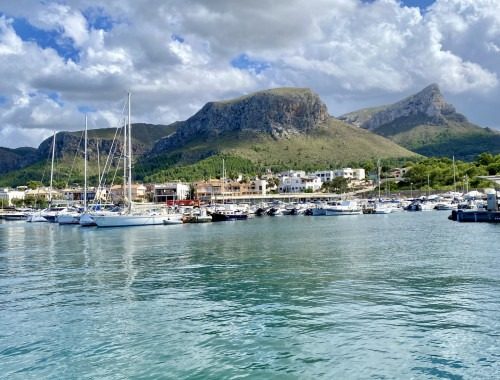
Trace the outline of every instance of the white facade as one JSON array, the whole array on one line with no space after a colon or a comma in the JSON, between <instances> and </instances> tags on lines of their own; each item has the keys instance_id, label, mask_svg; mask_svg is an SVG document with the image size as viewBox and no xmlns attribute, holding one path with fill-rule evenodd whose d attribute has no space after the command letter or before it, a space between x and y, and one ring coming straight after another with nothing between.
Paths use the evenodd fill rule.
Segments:
<instances>
[{"instance_id":1,"label":"white facade","mask_svg":"<svg viewBox=\"0 0 500 380\"><path fill-rule=\"evenodd\" d=\"M321 179L322 183L328 182L333 180L335 177L335 172L331 170L327 170L329 171L318 171L313 173L313 175L314 175Z\"/></svg>"},{"instance_id":2,"label":"white facade","mask_svg":"<svg viewBox=\"0 0 500 380\"><path fill-rule=\"evenodd\" d=\"M159 203L163 203L169 200L184 200L188 198L190 191L189 185L183 183L177 182L171 182L173 183L158 184L154 184L152 189L153 191L153 201Z\"/></svg>"},{"instance_id":3,"label":"white facade","mask_svg":"<svg viewBox=\"0 0 500 380\"><path fill-rule=\"evenodd\" d=\"M324 183L332 180L337 177L341 177L352 180L357 181L361 181L365 179L365 170L362 168L353 169L351 168L344 168L333 171L332 170L326 171L317 171L312 174L316 176Z\"/></svg>"},{"instance_id":4,"label":"white facade","mask_svg":"<svg viewBox=\"0 0 500 380\"><path fill-rule=\"evenodd\" d=\"M285 177L283 176L292 177L304 177L306 176L306 172L301 170L288 170L290 171L283 172L279 174L279 177Z\"/></svg>"},{"instance_id":5,"label":"white facade","mask_svg":"<svg viewBox=\"0 0 500 380\"><path fill-rule=\"evenodd\" d=\"M365 171L366 170L362 168L358 168L356 169L352 169L353 171L353 179L356 180L360 181L365 180L366 176Z\"/></svg>"},{"instance_id":6,"label":"white facade","mask_svg":"<svg viewBox=\"0 0 500 380\"><path fill-rule=\"evenodd\" d=\"M257 194L264 195L267 193L267 180L263 179L255 179L251 181L250 182L250 190L255 193Z\"/></svg>"},{"instance_id":7,"label":"white facade","mask_svg":"<svg viewBox=\"0 0 500 380\"><path fill-rule=\"evenodd\" d=\"M351 168L341 168L343 169L336 170L335 173L335 177L342 177L348 179L360 181L365 179L365 170L362 168L353 169Z\"/></svg>"},{"instance_id":8,"label":"white facade","mask_svg":"<svg viewBox=\"0 0 500 380\"><path fill-rule=\"evenodd\" d=\"M10 190L7 188L2 188L4 189L0 189L0 207L7 206L12 206L12 200L16 199L19 200L24 200L25 198L25 192L23 191L14 190Z\"/></svg>"},{"instance_id":9,"label":"white facade","mask_svg":"<svg viewBox=\"0 0 500 380\"><path fill-rule=\"evenodd\" d=\"M310 191L314 192L320 190L322 183L320 178L313 175L311 176L305 176L305 172L303 176L296 175L299 172L294 172L291 176L287 175L283 175L280 179L279 190L281 192L297 193L301 192Z\"/></svg>"},{"instance_id":10,"label":"white facade","mask_svg":"<svg viewBox=\"0 0 500 380\"><path fill-rule=\"evenodd\" d=\"M342 177L348 179L353 179L353 170L350 168L343 168L335 171L335 177Z\"/></svg>"}]
</instances>

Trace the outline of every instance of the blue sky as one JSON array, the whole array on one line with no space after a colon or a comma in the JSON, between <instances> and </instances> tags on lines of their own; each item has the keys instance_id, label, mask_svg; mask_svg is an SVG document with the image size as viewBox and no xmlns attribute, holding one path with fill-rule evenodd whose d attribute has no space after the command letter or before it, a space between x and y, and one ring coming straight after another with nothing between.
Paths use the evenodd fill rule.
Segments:
<instances>
[{"instance_id":1,"label":"blue sky","mask_svg":"<svg viewBox=\"0 0 500 380\"><path fill-rule=\"evenodd\" d=\"M37 44L42 48L51 48L57 51L58 54L65 59L71 59L75 61L79 61L79 51L73 45L72 41L68 38L62 36L60 30L46 30L36 27L31 24L24 18L15 18L12 25L18 36L23 40L29 42L33 42Z\"/></svg>"},{"instance_id":2,"label":"blue sky","mask_svg":"<svg viewBox=\"0 0 500 380\"><path fill-rule=\"evenodd\" d=\"M406 5L407 6L418 7L422 9L424 9L426 8L434 3L434 0L402 0L402 3Z\"/></svg>"},{"instance_id":3,"label":"blue sky","mask_svg":"<svg viewBox=\"0 0 500 380\"><path fill-rule=\"evenodd\" d=\"M97 6L94 0L65 1L24 0L0 3L0 146L35 146L54 129L63 130L81 129L83 113L88 113L90 127L111 127L119 123L124 96L129 89L134 95L134 120L165 124L190 117L208 101L227 99L267 88L286 86L307 87L318 93L334 116L361 108L391 103L420 90L431 83L437 83L448 101L473 122L495 128L500 127L500 116L497 111L500 94L500 17L500 2L484 0L351 0L337 1L291 0L284 2L209 2L201 0L159 2L153 7L147 0L109 0Z\"/></svg>"}]
</instances>

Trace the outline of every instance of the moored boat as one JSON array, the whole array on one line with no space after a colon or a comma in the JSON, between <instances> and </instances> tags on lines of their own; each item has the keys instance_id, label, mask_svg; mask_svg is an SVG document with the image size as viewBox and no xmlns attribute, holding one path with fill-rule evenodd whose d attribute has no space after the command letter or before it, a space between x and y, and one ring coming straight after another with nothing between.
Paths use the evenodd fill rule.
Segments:
<instances>
[{"instance_id":1,"label":"moored boat","mask_svg":"<svg viewBox=\"0 0 500 380\"><path fill-rule=\"evenodd\" d=\"M340 204L331 206L325 209L325 216L332 216L353 215L359 215L363 213L362 209L357 202L353 201L342 201Z\"/></svg>"}]
</instances>

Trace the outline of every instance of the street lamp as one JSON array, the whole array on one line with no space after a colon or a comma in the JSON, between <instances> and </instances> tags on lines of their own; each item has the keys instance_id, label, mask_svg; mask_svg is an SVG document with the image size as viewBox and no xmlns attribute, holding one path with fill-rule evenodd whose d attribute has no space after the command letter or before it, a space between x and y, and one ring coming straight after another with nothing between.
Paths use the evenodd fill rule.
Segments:
<instances>
[{"instance_id":1,"label":"street lamp","mask_svg":"<svg viewBox=\"0 0 500 380\"><path fill-rule=\"evenodd\" d=\"M412 187L413 183L411 181L410 186L410 193L411 191L410 197L413 198Z\"/></svg>"}]
</instances>

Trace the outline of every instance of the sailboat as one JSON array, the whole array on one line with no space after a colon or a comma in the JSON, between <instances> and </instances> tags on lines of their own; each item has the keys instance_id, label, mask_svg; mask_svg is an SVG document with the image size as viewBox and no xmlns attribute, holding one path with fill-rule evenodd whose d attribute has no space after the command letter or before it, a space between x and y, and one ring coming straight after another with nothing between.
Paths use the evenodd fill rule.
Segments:
<instances>
[{"instance_id":1,"label":"sailboat","mask_svg":"<svg viewBox=\"0 0 500 380\"><path fill-rule=\"evenodd\" d=\"M132 160L131 117L131 95L129 92L128 97L128 130L126 125L124 125L124 159L126 163L127 170L125 170L124 183L127 183L127 192L126 197L127 207L123 212L103 215L96 215L92 217L98 227L120 227L133 226L160 225L164 224L164 221L171 221L174 219L182 220L182 213L165 213L164 210L144 211L136 210L132 201Z\"/></svg>"},{"instance_id":2,"label":"sailboat","mask_svg":"<svg viewBox=\"0 0 500 380\"><path fill-rule=\"evenodd\" d=\"M222 207L215 207L214 211L210 213L213 222L227 221L240 220L246 220L248 217L248 213L242 211L236 208L233 208L234 205L226 205L224 202L224 195L225 173L225 163L223 158L222 163L223 167L222 168L221 189L222 201Z\"/></svg>"},{"instance_id":3,"label":"sailboat","mask_svg":"<svg viewBox=\"0 0 500 380\"><path fill-rule=\"evenodd\" d=\"M80 224L80 220L82 213L80 209L76 208L72 208L65 212L62 213L57 216L57 221L60 225L73 224ZM84 200L84 204L83 213L87 212L87 133L88 129L87 124L87 115L85 115L84 147Z\"/></svg>"},{"instance_id":4,"label":"sailboat","mask_svg":"<svg viewBox=\"0 0 500 380\"><path fill-rule=\"evenodd\" d=\"M26 221L31 223L40 222L49 222L53 217L55 220L56 212L61 211L52 207L52 192L53 180L54 164L55 150L56 134L55 130L53 134L52 148L51 171L49 191L49 208L39 211L34 212L28 215Z\"/></svg>"}]
</instances>

